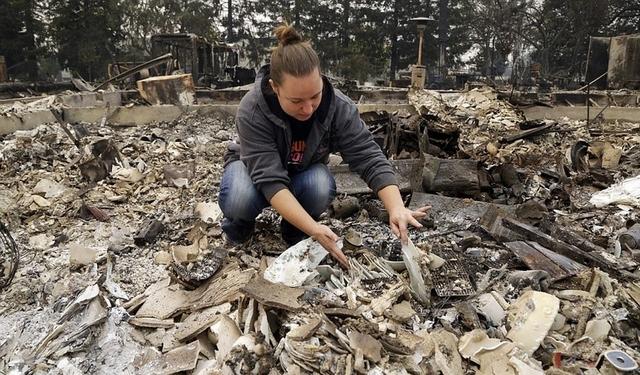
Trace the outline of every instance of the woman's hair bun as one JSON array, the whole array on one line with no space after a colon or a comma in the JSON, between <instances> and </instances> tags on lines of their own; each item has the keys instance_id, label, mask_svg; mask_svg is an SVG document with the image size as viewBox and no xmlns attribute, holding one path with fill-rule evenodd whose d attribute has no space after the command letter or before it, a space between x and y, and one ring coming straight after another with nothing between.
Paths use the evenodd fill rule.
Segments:
<instances>
[{"instance_id":1,"label":"woman's hair bun","mask_svg":"<svg viewBox=\"0 0 640 375\"><path fill-rule=\"evenodd\" d=\"M286 23L279 26L275 29L274 33L278 41L281 46L285 46L299 43L303 41L303 40L299 33L295 29L294 27Z\"/></svg>"}]
</instances>

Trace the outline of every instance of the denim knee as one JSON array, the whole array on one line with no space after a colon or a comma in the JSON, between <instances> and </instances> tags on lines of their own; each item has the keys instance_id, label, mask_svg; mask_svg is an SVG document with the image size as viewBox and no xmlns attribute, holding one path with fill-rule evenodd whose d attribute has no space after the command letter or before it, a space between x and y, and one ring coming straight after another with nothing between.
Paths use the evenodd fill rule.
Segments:
<instances>
[{"instance_id":1,"label":"denim knee","mask_svg":"<svg viewBox=\"0 0 640 375\"><path fill-rule=\"evenodd\" d=\"M325 164L314 164L304 171L299 173L292 177L291 184L293 193L299 202L312 217L317 218L326 210L336 194L336 186L334 178Z\"/></svg>"},{"instance_id":2,"label":"denim knee","mask_svg":"<svg viewBox=\"0 0 640 375\"><path fill-rule=\"evenodd\" d=\"M220 185L219 202L220 207L225 217L234 220L253 221L268 204L265 198L255 187L249 175L246 167L242 161L234 161L225 168Z\"/></svg>"}]
</instances>

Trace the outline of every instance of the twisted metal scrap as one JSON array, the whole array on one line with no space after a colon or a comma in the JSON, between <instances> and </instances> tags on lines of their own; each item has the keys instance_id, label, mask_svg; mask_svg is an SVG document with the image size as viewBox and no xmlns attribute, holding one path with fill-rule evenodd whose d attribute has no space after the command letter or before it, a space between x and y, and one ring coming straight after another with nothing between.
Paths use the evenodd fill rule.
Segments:
<instances>
[{"instance_id":1,"label":"twisted metal scrap","mask_svg":"<svg viewBox=\"0 0 640 375\"><path fill-rule=\"evenodd\" d=\"M0 291L9 286L15 274L19 264L19 255L18 248L10 233L4 224L0 221Z\"/></svg>"}]
</instances>

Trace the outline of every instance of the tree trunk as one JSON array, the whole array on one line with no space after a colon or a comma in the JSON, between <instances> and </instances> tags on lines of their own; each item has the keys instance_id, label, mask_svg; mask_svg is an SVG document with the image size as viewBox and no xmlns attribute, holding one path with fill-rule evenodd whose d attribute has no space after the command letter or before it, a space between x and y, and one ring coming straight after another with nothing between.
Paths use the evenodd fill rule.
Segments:
<instances>
[{"instance_id":1,"label":"tree trunk","mask_svg":"<svg viewBox=\"0 0 640 375\"><path fill-rule=\"evenodd\" d=\"M349 36L350 29L349 25L350 11L350 4L351 0L343 0L342 3L343 8L341 37L340 40L342 48L347 49L349 44Z\"/></svg>"},{"instance_id":2,"label":"tree trunk","mask_svg":"<svg viewBox=\"0 0 640 375\"><path fill-rule=\"evenodd\" d=\"M447 70L447 59L446 52L448 43L449 35L449 0L439 0L439 9L440 13L439 18L439 28L438 33L440 48L439 58L440 72L443 78L446 76Z\"/></svg>"},{"instance_id":3,"label":"tree trunk","mask_svg":"<svg viewBox=\"0 0 640 375\"><path fill-rule=\"evenodd\" d=\"M37 57L37 53L34 33L35 31L35 5L33 1L28 1L28 4L25 10L25 25L26 29L28 50L26 54L26 66L29 79L33 81L37 80L38 76Z\"/></svg>"},{"instance_id":4,"label":"tree trunk","mask_svg":"<svg viewBox=\"0 0 640 375\"><path fill-rule=\"evenodd\" d=\"M294 3L294 24L296 27L300 27L300 14L302 6L302 0L295 0Z\"/></svg>"},{"instance_id":5,"label":"tree trunk","mask_svg":"<svg viewBox=\"0 0 640 375\"><path fill-rule=\"evenodd\" d=\"M228 0L227 3L227 42L231 43L232 41L233 43L233 4L232 0Z\"/></svg>"},{"instance_id":6,"label":"tree trunk","mask_svg":"<svg viewBox=\"0 0 640 375\"><path fill-rule=\"evenodd\" d=\"M395 80L399 62L398 59L398 30L398 24L400 8L400 0L394 0L394 6L391 31L391 45L390 72L389 77L390 81Z\"/></svg>"}]
</instances>

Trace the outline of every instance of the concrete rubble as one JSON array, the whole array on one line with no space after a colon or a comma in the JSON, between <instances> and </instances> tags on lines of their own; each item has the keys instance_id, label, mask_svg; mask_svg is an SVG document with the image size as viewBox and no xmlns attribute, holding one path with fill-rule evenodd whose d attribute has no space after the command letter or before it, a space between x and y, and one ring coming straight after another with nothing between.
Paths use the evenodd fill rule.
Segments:
<instances>
[{"instance_id":1,"label":"concrete rubble","mask_svg":"<svg viewBox=\"0 0 640 375\"><path fill-rule=\"evenodd\" d=\"M350 260L350 270L342 269L314 240L305 240L288 249L278 235L278 215L269 208L258 218L255 235L246 245L226 246L220 227L221 213L217 197L227 143L234 137L233 117L188 113L176 120L134 127L113 127L103 123L49 123L0 137L0 373L247 374L619 374L635 371L640 360L640 236L637 185L640 174L640 135L636 124L575 121L531 121L489 89L474 89L453 98L424 90L409 93L414 112L369 112L362 115L377 141L406 181L405 200L410 207L433 206L421 230L410 230L410 244L402 247L385 223L385 208L367 191L339 195L321 220L342 236L341 247ZM340 174L340 158L335 155L332 164Z\"/></svg>"}]
</instances>

